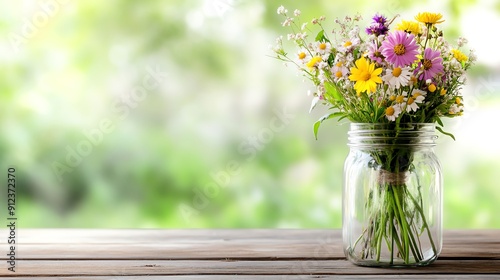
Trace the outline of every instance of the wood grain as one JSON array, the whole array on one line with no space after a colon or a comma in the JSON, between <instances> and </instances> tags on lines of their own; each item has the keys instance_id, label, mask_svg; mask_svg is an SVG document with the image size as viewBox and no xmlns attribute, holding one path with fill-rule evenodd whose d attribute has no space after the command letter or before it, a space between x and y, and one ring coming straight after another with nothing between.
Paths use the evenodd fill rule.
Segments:
<instances>
[{"instance_id":1,"label":"wood grain","mask_svg":"<svg viewBox=\"0 0 500 280\"><path fill-rule=\"evenodd\" d=\"M470 279L500 279L500 230L449 230L444 233L443 251L438 260L428 267L399 269L393 269L358 267L345 260L342 250L341 230L227 229L213 230L93 229L18 229L17 272L8 272L5 252L0 255L0 277L7 279L20 279L19 277L32 277L36 279L82 279L86 280L129 279L268 279L370 279L377 275L390 279ZM6 236L7 232L2 229L0 236Z\"/></svg>"}]
</instances>

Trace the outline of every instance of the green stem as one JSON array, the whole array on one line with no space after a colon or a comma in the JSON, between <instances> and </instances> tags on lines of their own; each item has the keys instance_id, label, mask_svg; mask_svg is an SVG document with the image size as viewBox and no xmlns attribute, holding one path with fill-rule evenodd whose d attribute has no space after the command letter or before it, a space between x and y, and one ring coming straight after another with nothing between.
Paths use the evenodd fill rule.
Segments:
<instances>
[{"instance_id":1,"label":"green stem","mask_svg":"<svg viewBox=\"0 0 500 280\"><path fill-rule=\"evenodd\" d=\"M415 198L410 194L409 195L410 199L415 203L417 211L418 211L422 219L423 227L424 228L426 229L428 236L430 242L433 250L434 254L437 254L437 250L435 245L427 222L422 208L418 204Z\"/></svg>"},{"instance_id":2,"label":"green stem","mask_svg":"<svg viewBox=\"0 0 500 280\"><path fill-rule=\"evenodd\" d=\"M398 218L401 228L401 234L403 238L404 242L404 247L403 256L402 256L405 262L405 263L409 263L410 239L409 241L409 239L410 231L409 233L407 221L400 201L399 196L400 193L395 191L400 187L392 187L393 192L397 209L396 214L399 214Z\"/></svg>"}]
</instances>

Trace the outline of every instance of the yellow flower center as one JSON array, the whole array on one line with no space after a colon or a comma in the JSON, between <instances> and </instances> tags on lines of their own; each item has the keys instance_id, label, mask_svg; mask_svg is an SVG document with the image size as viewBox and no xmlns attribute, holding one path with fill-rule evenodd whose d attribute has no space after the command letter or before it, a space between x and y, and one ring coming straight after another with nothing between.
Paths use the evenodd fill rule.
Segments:
<instances>
[{"instance_id":1,"label":"yellow flower center","mask_svg":"<svg viewBox=\"0 0 500 280\"><path fill-rule=\"evenodd\" d=\"M455 102L458 106L459 105L461 104L461 99L458 97L456 97Z\"/></svg>"},{"instance_id":2,"label":"yellow flower center","mask_svg":"<svg viewBox=\"0 0 500 280\"><path fill-rule=\"evenodd\" d=\"M341 71L337 71L335 74L335 75L337 78L341 78L342 76L342 72Z\"/></svg>"},{"instance_id":3,"label":"yellow flower center","mask_svg":"<svg viewBox=\"0 0 500 280\"><path fill-rule=\"evenodd\" d=\"M399 67L397 67L393 69L392 74L394 77L399 77L401 75L402 71L403 70Z\"/></svg>"},{"instance_id":4,"label":"yellow flower center","mask_svg":"<svg viewBox=\"0 0 500 280\"><path fill-rule=\"evenodd\" d=\"M440 92L440 95L443 96L447 93L447 90L443 88L442 88Z\"/></svg>"},{"instance_id":5,"label":"yellow flower center","mask_svg":"<svg viewBox=\"0 0 500 280\"><path fill-rule=\"evenodd\" d=\"M352 45L352 42L350 41L346 41L343 46L346 47L348 47Z\"/></svg>"},{"instance_id":6,"label":"yellow flower center","mask_svg":"<svg viewBox=\"0 0 500 280\"><path fill-rule=\"evenodd\" d=\"M410 105L414 103L414 98L410 97L409 99L408 97L407 104Z\"/></svg>"},{"instance_id":7,"label":"yellow flower center","mask_svg":"<svg viewBox=\"0 0 500 280\"><path fill-rule=\"evenodd\" d=\"M394 53L397 55L404 55L406 52L405 46L402 44L396 44L398 45L394 46Z\"/></svg>"},{"instance_id":8,"label":"yellow flower center","mask_svg":"<svg viewBox=\"0 0 500 280\"><path fill-rule=\"evenodd\" d=\"M434 84L430 84L428 87L428 90L433 93L434 92L436 91L436 86Z\"/></svg>"},{"instance_id":9,"label":"yellow flower center","mask_svg":"<svg viewBox=\"0 0 500 280\"><path fill-rule=\"evenodd\" d=\"M410 79L411 83L416 84L418 80L417 79L415 76L411 76Z\"/></svg>"},{"instance_id":10,"label":"yellow flower center","mask_svg":"<svg viewBox=\"0 0 500 280\"><path fill-rule=\"evenodd\" d=\"M396 101L397 103L401 103L404 102L404 96L400 96L402 95L396 97Z\"/></svg>"},{"instance_id":11,"label":"yellow flower center","mask_svg":"<svg viewBox=\"0 0 500 280\"><path fill-rule=\"evenodd\" d=\"M336 65L338 67L340 67L344 64L342 62L338 62Z\"/></svg>"},{"instance_id":12,"label":"yellow flower center","mask_svg":"<svg viewBox=\"0 0 500 280\"><path fill-rule=\"evenodd\" d=\"M429 69L432 67L432 64L431 60L427 59L424 59L423 64L424 70L428 70Z\"/></svg>"},{"instance_id":13,"label":"yellow flower center","mask_svg":"<svg viewBox=\"0 0 500 280\"><path fill-rule=\"evenodd\" d=\"M391 95L389 98L390 101L392 101L396 100L396 96L395 95Z\"/></svg>"},{"instance_id":14,"label":"yellow flower center","mask_svg":"<svg viewBox=\"0 0 500 280\"><path fill-rule=\"evenodd\" d=\"M411 96L415 99L420 96L421 96L421 94L417 92L415 93Z\"/></svg>"},{"instance_id":15,"label":"yellow flower center","mask_svg":"<svg viewBox=\"0 0 500 280\"><path fill-rule=\"evenodd\" d=\"M298 57L300 58L298 59L302 59L301 60L305 58L306 58L306 54L304 52L300 52L302 53L299 53Z\"/></svg>"},{"instance_id":16,"label":"yellow flower center","mask_svg":"<svg viewBox=\"0 0 500 280\"><path fill-rule=\"evenodd\" d=\"M325 50L327 46L326 43L322 43L320 44L319 45L319 49L324 50Z\"/></svg>"},{"instance_id":17,"label":"yellow flower center","mask_svg":"<svg viewBox=\"0 0 500 280\"><path fill-rule=\"evenodd\" d=\"M392 106L387 108L386 108L385 112L387 116L393 116L395 112L395 110Z\"/></svg>"}]
</instances>

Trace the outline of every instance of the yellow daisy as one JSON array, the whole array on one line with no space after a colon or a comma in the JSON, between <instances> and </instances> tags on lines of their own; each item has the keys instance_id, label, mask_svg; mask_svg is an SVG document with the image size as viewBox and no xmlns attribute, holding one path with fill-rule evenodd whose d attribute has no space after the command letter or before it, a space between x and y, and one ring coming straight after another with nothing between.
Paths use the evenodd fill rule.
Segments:
<instances>
[{"instance_id":1,"label":"yellow daisy","mask_svg":"<svg viewBox=\"0 0 500 280\"><path fill-rule=\"evenodd\" d=\"M306 65L307 67L312 68L318 63L322 61L322 58L319 56L314 56Z\"/></svg>"},{"instance_id":2,"label":"yellow daisy","mask_svg":"<svg viewBox=\"0 0 500 280\"><path fill-rule=\"evenodd\" d=\"M402 20L396 27L396 30L399 30L416 35L420 34L421 32L421 27L419 22Z\"/></svg>"},{"instance_id":3,"label":"yellow daisy","mask_svg":"<svg viewBox=\"0 0 500 280\"><path fill-rule=\"evenodd\" d=\"M355 67L350 68L351 74L348 79L356 82L354 88L359 96L363 92L371 93L376 91L377 83L382 83L382 80L379 75L381 74L383 68L375 68L375 64L369 62L366 58L362 57L355 62Z\"/></svg>"},{"instance_id":4,"label":"yellow daisy","mask_svg":"<svg viewBox=\"0 0 500 280\"><path fill-rule=\"evenodd\" d=\"M460 51L456 49L452 49L451 51L455 59L460 62L466 62L468 59L468 57Z\"/></svg>"},{"instance_id":5,"label":"yellow daisy","mask_svg":"<svg viewBox=\"0 0 500 280\"><path fill-rule=\"evenodd\" d=\"M442 14L438 13L422 12L424 13L420 13L416 16L415 17L416 20L425 24L430 24L430 25L444 22L444 20L441 20L442 16Z\"/></svg>"}]
</instances>

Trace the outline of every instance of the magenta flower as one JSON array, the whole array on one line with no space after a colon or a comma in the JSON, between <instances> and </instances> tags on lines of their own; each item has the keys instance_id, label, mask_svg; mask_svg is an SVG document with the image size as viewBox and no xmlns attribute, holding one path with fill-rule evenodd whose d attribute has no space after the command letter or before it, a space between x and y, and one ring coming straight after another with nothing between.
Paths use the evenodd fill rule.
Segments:
<instances>
[{"instance_id":1,"label":"magenta flower","mask_svg":"<svg viewBox=\"0 0 500 280\"><path fill-rule=\"evenodd\" d=\"M371 60L376 62L382 65L384 57L381 53L377 43L375 42L373 42L368 45L368 56Z\"/></svg>"},{"instance_id":2,"label":"magenta flower","mask_svg":"<svg viewBox=\"0 0 500 280\"><path fill-rule=\"evenodd\" d=\"M423 74L419 76L419 80L426 80L434 78L438 74L443 73L443 63L442 65L443 60L440 55L440 51L435 51L430 48L426 48L424 52L424 56L421 62L420 61L416 70L418 72L423 72Z\"/></svg>"},{"instance_id":3,"label":"magenta flower","mask_svg":"<svg viewBox=\"0 0 500 280\"><path fill-rule=\"evenodd\" d=\"M385 56L387 61L392 64L396 67L404 67L412 64L416 60L418 52L418 46L415 41L414 37L415 36L399 30L389 34L384 41L381 46L381 53Z\"/></svg>"}]
</instances>

